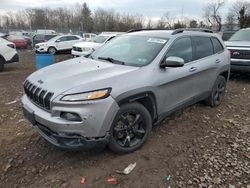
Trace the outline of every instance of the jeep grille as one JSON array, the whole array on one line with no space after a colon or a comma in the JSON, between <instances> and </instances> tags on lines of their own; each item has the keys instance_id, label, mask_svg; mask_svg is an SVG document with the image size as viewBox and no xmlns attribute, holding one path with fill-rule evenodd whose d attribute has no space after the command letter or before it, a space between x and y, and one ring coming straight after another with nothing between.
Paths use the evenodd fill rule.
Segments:
<instances>
[{"instance_id":1,"label":"jeep grille","mask_svg":"<svg viewBox=\"0 0 250 188\"><path fill-rule=\"evenodd\" d=\"M53 97L54 93L48 91L43 89L42 88L37 86L38 85L33 84L27 80L26 80L24 84L24 91L27 96L32 102L41 107L47 110L50 110L51 108L51 98Z\"/></svg>"}]
</instances>

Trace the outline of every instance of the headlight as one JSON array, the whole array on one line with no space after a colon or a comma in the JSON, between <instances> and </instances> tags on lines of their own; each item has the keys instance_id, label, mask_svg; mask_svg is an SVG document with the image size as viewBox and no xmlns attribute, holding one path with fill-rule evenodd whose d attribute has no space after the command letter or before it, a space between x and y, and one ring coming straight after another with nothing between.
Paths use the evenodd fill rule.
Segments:
<instances>
[{"instance_id":1,"label":"headlight","mask_svg":"<svg viewBox=\"0 0 250 188\"><path fill-rule=\"evenodd\" d=\"M92 100L103 99L109 96L110 92L111 92L111 88L107 88L107 89L98 90L89 92L79 93L66 95L61 98L61 101L75 102L84 101Z\"/></svg>"},{"instance_id":2,"label":"headlight","mask_svg":"<svg viewBox=\"0 0 250 188\"><path fill-rule=\"evenodd\" d=\"M86 47L82 48L83 51L92 51L92 48Z\"/></svg>"}]
</instances>

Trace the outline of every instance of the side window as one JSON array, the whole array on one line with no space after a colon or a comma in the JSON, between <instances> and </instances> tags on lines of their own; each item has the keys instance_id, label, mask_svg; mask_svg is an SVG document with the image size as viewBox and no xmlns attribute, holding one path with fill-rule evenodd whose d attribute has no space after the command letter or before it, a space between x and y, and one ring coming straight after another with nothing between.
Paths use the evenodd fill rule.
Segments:
<instances>
[{"instance_id":1,"label":"side window","mask_svg":"<svg viewBox=\"0 0 250 188\"><path fill-rule=\"evenodd\" d=\"M85 38L90 38L90 34L85 34Z\"/></svg>"},{"instance_id":2,"label":"side window","mask_svg":"<svg viewBox=\"0 0 250 188\"><path fill-rule=\"evenodd\" d=\"M59 38L59 39L61 42L66 41L67 41L67 37L66 36L64 37Z\"/></svg>"},{"instance_id":3,"label":"side window","mask_svg":"<svg viewBox=\"0 0 250 188\"><path fill-rule=\"evenodd\" d=\"M67 36L67 39L68 41L73 40L78 40L79 38L75 36Z\"/></svg>"},{"instance_id":4,"label":"side window","mask_svg":"<svg viewBox=\"0 0 250 188\"><path fill-rule=\"evenodd\" d=\"M213 46L211 41L209 37L195 37L193 38L195 49L196 49L195 60L203 58L208 56L213 55Z\"/></svg>"},{"instance_id":5,"label":"side window","mask_svg":"<svg viewBox=\"0 0 250 188\"><path fill-rule=\"evenodd\" d=\"M211 38L213 44L214 52L214 53L218 53L223 51L224 49L222 45L218 39L216 38Z\"/></svg>"},{"instance_id":6,"label":"side window","mask_svg":"<svg viewBox=\"0 0 250 188\"><path fill-rule=\"evenodd\" d=\"M184 59L184 62L187 63L193 60L193 53L191 39L188 37L184 37L186 38L181 38L176 41L171 47L168 52L166 56L167 57L173 56L178 57Z\"/></svg>"}]
</instances>

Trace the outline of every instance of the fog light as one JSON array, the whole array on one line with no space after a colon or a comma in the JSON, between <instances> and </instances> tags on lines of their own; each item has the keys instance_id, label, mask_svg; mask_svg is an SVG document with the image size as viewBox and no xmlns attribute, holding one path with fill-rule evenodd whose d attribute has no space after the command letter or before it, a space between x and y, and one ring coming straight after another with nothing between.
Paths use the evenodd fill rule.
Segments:
<instances>
[{"instance_id":1,"label":"fog light","mask_svg":"<svg viewBox=\"0 0 250 188\"><path fill-rule=\"evenodd\" d=\"M69 121L82 121L82 120L78 114L69 112L62 112L61 114L61 118L62 118Z\"/></svg>"}]
</instances>

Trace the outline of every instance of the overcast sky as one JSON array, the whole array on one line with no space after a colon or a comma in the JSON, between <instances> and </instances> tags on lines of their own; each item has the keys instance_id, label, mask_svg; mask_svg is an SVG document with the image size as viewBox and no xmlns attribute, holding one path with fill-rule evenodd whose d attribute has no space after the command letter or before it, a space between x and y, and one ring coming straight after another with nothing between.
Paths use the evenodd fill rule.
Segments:
<instances>
[{"instance_id":1,"label":"overcast sky","mask_svg":"<svg viewBox=\"0 0 250 188\"><path fill-rule=\"evenodd\" d=\"M202 16L202 9L209 0L84 0L24 0L0 0L0 12L19 10L27 8L48 7L52 8L61 7L69 7L76 3L81 3L85 2L89 5L92 10L99 8L109 9L113 9L118 12L122 13L139 14L149 17L154 18L160 18L165 12L169 12L172 17L181 18L182 7L184 16L185 17L194 18L198 18ZM223 10L223 15L227 14L227 9L235 0L227 0L226 6Z\"/></svg>"}]
</instances>

